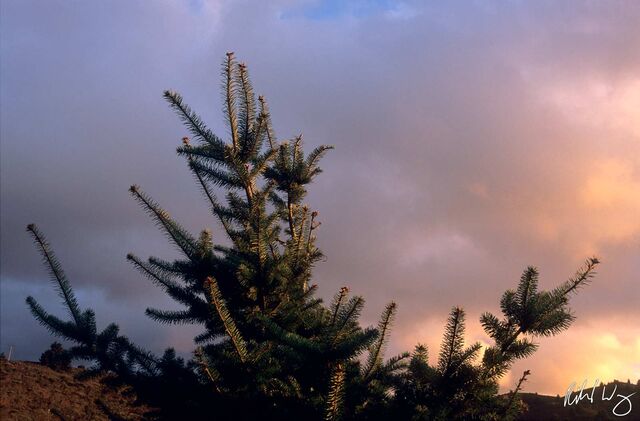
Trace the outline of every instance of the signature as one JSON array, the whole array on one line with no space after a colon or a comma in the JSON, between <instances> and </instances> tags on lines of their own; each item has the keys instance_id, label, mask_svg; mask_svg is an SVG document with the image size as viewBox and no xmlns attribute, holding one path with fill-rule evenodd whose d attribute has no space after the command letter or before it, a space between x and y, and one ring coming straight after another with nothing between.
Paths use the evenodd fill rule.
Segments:
<instances>
[{"instance_id":1,"label":"signature","mask_svg":"<svg viewBox=\"0 0 640 421\"><path fill-rule=\"evenodd\" d=\"M630 397L636 394L637 392L632 393L628 395L616 394L617 390L617 384L614 384L613 390L607 395L607 385L602 385L602 393L600 397L601 401L610 401L617 397L617 402L612 410L613 416L623 417L631 413L632 408L632 404ZM584 391L587 380L585 379L581 386L579 392L574 390L576 385L576 381L570 384L565 395L564 402L564 407L573 405L578 403L584 399L587 399L592 405L594 402L594 397L598 383L599 385L599 379L596 380L589 394ZM575 393L575 397L571 395Z\"/></svg>"}]
</instances>

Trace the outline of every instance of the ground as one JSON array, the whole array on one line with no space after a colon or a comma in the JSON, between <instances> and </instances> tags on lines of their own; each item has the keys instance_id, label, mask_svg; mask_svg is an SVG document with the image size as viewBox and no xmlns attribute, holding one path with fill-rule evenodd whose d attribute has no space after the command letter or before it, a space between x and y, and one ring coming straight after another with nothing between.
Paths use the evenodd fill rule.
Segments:
<instances>
[{"instance_id":1,"label":"ground","mask_svg":"<svg viewBox=\"0 0 640 421\"><path fill-rule=\"evenodd\" d=\"M7 361L0 358L0 419L4 421L15 420L35 421L40 420L107 420L138 420L149 419L144 415L150 409L135 403L136 397L124 387L117 387L107 384L109 379L104 377L81 380L76 377L85 370L76 367L66 372L58 372L38 363L21 361Z\"/></svg>"}]
</instances>

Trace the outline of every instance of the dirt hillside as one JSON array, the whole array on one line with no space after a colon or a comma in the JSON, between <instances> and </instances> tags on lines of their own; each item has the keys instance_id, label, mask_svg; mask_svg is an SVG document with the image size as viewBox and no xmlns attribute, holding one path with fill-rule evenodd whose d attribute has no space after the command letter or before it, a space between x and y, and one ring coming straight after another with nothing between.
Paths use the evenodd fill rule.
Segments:
<instances>
[{"instance_id":1,"label":"dirt hillside","mask_svg":"<svg viewBox=\"0 0 640 421\"><path fill-rule=\"evenodd\" d=\"M0 417L1 421L18 420L66 420L140 420L147 419L144 414L148 412L148 408L136 405L134 396L124 388L109 386L103 382L104 378L95 378L84 380L78 379L76 375L82 373L82 369L75 368L67 372L58 372L38 363L19 361L7 361L0 358Z\"/></svg>"}]
</instances>

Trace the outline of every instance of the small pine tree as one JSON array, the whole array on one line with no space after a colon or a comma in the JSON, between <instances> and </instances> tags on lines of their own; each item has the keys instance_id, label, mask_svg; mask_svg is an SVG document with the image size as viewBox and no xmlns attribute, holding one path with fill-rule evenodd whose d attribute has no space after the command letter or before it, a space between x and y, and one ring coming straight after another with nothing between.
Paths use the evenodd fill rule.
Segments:
<instances>
[{"instance_id":1,"label":"small pine tree","mask_svg":"<svg viewBox=\"0 0 640 421\"><path fill-rule=\"evenodd\" d=\"M417 347L402 383L397 391L394 412L406 414L420 414L427 419L513 419L522 408L516 396L530 372L525 372L507 399L498 395L498 381L511 367L515 361L528 357L538 348L532 338L555 335L568 328L574 319L568 306L569 296L590 282L600 261L592 257L567 281L550 291L538 291L538 270L530 266L524 271L516 290L509 290L504 293L500 302L503 315L502 320L488 312L481 315L480 321L485 331L495 343L486 348L479 363L473 364L481 347L476 343L464 349L465 313L458 307L452 308L446 328L437 365L430 368L426 359L426 348L422 346Z\"/></svg>"},{"instance_id":2,"label":"small pine tree","mask_svg":"<svg viewBox=\"0 0 640 421\"><path fill-rule=\"evenodd\" d=\"M61 344L57 342L53 342L51 345L49 350L47 350L41 355L40 360L41 364L58 371L69 371L72 358L69 352L64 349Z\"/></svg>"},{"instance_id":3,"label":"small pine tree","mask_svg":"<svg viewBox=\"0 0 640 421\"><path fill-rule=\"evenodd\" d=\"M397 308L393 302L385 307L377 327L361 327L359 320L365 300L342 287L328 306L314 296L318 288L312 281L312 268L323 256L315 244L319 214L305 203L308 187L321 172L318 162L332 146L320 146L305 155L301 136L280 142L272 130L270 112L263 96L256 100L245 65L237 62L230 52L222 66L224 109L229 129L228 142L215 135L175 91L166 91L164 97L191 133L176 150L185 160L230 245L215 244L211 231L203 230L197 237L188 232L136 184L129 192L182 254L175 261L126 255L134 267L183 307L179 310L146 309L146 314L155 321L168 324L193 324L201 327L192 359L186 362L169 347L160 358L135 345L112 323L99 332L93 310L80 308L70 284L47 241L34 225L28 225L70 318L66 321L49 314L30 296L26 300L35 318L53 333L74 343L69 356L95 362L89 373L111 371L130 384L167 419L274 419L442 419L511 418L522 408L517 397L525 375L507 400L497 395L497 381L515 360L531 355L537 347L531 337L554 335L567 328L573 319L567 305L570 294L588 282L598 261L592 258L576 276L554 290L537 292L538 272L533 268L526 269L516 291L506 291L501 302L503 320L485 312L480 321L495 344L486 349L479 364L481 344L464 345L465 312L457 306L451 310L437 364L429 365L427 348L419 344L412 353L403 353L385 360L384 353Z\"/></svg>"}]
</instances>

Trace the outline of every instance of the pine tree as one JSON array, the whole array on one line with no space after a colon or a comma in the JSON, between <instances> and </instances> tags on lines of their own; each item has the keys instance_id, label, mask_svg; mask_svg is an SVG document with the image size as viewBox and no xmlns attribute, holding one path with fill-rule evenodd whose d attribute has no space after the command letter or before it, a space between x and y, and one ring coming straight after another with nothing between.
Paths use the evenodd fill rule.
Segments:
<instances>
[{"instance_id":1,"label":"pine tree","mask_svg":"<svg viewBox=\"0 0 640 421\"><path fill-rule=\"evenodd\" d=\"M126 257L143 274L185 308L177 311L148 308L145 314L161 323L185 323L201 325L204 331L193 339L198 346L191 366L204 387L209 387L225 405L227 413L241 416L295 413L323 415L335 419L342 411L342 397L346 389L345 370L359 364L356 358L367 350L372 353L363 378L371 378L381 370L383 349L395 304L387 308L381 333L374 328L361 328L357 320L365 303L361 297L348 297L348 290L343 288L328 309L314 295L318 287L310 284L312 267L323 256L315 244L315 231L319 228L318 211L312 211L304 202L308 186L321 171L318 162L331 146L319 146L306 156L302 150L302 136L281 143L275 137L267 104L262 96L256 102L245 64L236 63L233 54L229 53L222 69L225 109L231 139L228 143L215 135L176 92L166 91L164 96L186 126L193 139L185 137L177 152L184 156L212 211L231 242L231 246L215 245L210 231L202 231L197 238L191 235L136 184L130 188L131 194L182 254L182 258L171 262L154 257L144 260L132 254ZM130 378L144 367L146 376L163 376L169 365L174 372L189 369L169 349L163 358L152 357L132 344L112 324L98 336L92 310L81 312L70 285L50 250L35 228L30 227L42 249L72 320L63 322L47 314L31 297L28 301L35 316L55 333L77 343L73 356L96 360L96 370L111 370ZM217 199L218 190L224 191L224 202ZM247 398L252 400L253 406L243 405Z\"/></svg>"},{"instance_id":2,"label":"pine tree","mask_svg":"<svg viewBox=\"0 0 640 421\"><path fill-rule=\"evenodd\" d=\"M503 320L489 313L482 314L480 321L485 331L495 343L485 349L480 361L476 362L481 346L477 343L464 348L465 313L461 308L453 307L446 326L437 366L431 367L427 359L427 349L422 346L417 346L407 371L397 392L392 412L420 419L513 419L522 409L517 395L530 372L527 370L508 397L498 396L498 381L511 367L515 361L531 356L537 348L534 337L555 335L569 327L574 318L568 307L570 295L590 282L600 261L591 257L569 280L550 291L538 291L538 270L532 267L527 268L520 279L517 290L507 290L500 301Z\"/></svg>"},{"instance_id":3,"label":"pine tree","mask_svg":"<svg viewBox=\"0 0 640 421\"><path fill-rule=\"evenodd\" d=\"M130 193L182 255L174 261L126 255L134 267L183 307L180 311L146 308L146 314L155 321L168 324L196 324L203 329L194 339L195 347L192 358L186 362L169 347L161 357L150 354L120 334L114 323L98 333L94 311L81 309L70 284L46 240L34 225L29 227L70 317L66 322L48 313L31 297L26 300L34 316L53 333L74 343L70 355L95 362L90 372L111 371L136 388L141 397L160 409L159 417L198 419L324 419L331 420L396 418L407 419L433 419L511 417L516 413L521 381L507 401L497 396L497 379L507 371L515 360L529 356L537 347L529 337L553 335L567 328L573 319L567 305L570 294L588 282L598 261L592 258L576 276L553 291L537 292L538 273L533 267L526 270L516 291L506 291L501 302L504 320L485 312L480 322L496 344L485 350L480 363L475 362L481 351L480 343L464 346L465 312L456 306L450 314L437 364L429 365L427 348L418 344L412 354L403 353L386 360L384 354L397 308L393 301L384 309L377 327L362 327L359 320L365 301L342 287L328 306L314 296L318 288L312 281L313 266L324 256L315 244L319 214L305 203L308 185L321 173L319 161L332 146L319 146L305 156L301 135L284 142L276 138L265 98L254 95L246 66L228 53L222 69L224 107L230 138L227 142L213 133L177 92L166 91L163 96L188 129L191 137L184 137L176 152L184 158L230 245L217 244L208 229L194 237L137 185L131 186Z\"/></svg>"}]
</instances>

